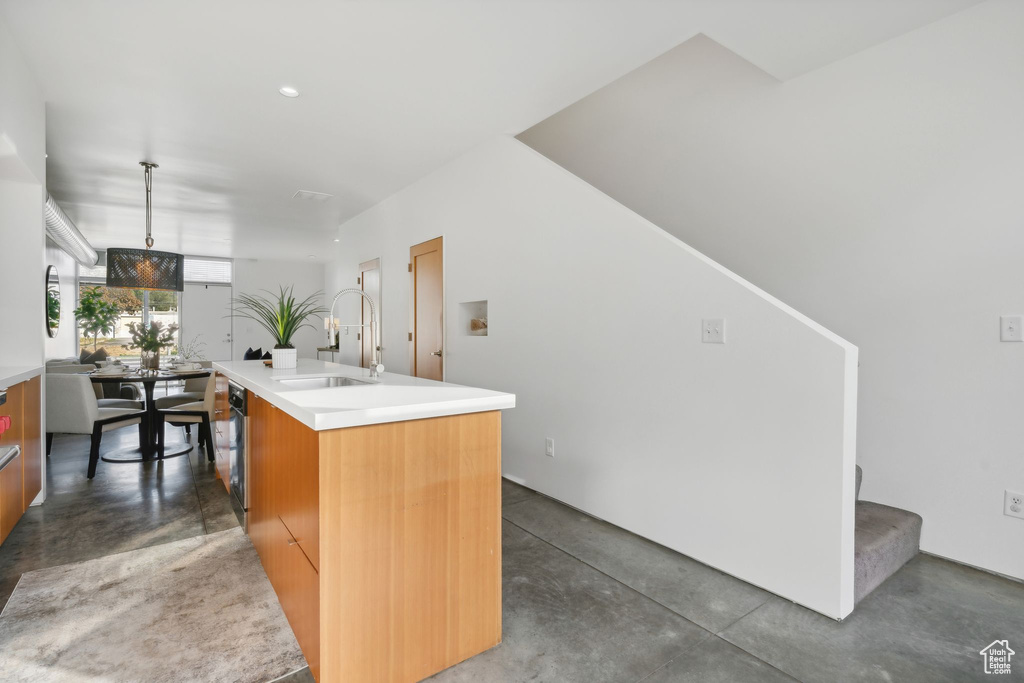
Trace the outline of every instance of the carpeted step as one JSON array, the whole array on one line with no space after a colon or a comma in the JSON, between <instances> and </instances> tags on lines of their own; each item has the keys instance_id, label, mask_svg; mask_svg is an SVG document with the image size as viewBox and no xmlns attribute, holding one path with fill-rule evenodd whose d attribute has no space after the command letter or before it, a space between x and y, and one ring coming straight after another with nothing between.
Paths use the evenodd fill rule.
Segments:
<instances>
[{"instance_id":1,"label":"carpeted step","mask_svg":"<svg viewBox=\"0 0 1024 683\"><path fill-rule=\"evenodd\" d=\"M922 519L919 515L908 511L867 501L858 501L856 505L855 550L855 602L859 602L916 555L919 551Z\"/></svg>"}]
</instances>

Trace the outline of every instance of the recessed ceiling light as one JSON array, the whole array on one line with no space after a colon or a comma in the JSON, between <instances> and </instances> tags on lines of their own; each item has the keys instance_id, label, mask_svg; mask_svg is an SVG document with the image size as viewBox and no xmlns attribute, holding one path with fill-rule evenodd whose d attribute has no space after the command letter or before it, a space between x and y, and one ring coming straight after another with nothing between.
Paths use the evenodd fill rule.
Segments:
<instances>
[{"instance_id":1,"label":"recessed ceiling light","mask_svg":"<svg viewBox=\"0 0 1024 683\"><path fill-rule=\"evenodd\" d=\"M308 255L308 258L310 259L314 259L317 257L314 255Z\"/></svg>"},{"instance_id":2,"label":"recessed ceiling light","mask_svg":"<svg viewBox=\"0 0 1024 683\"><path fill-rule=\"evenodd\" d=\"M288 86L284 86L279 89L280 94L286 97L293 98L300 96L298 90L292 87Z\"/></svg>"},{"instance_id":3,"label":"recessed ceiling light","mask_svg":"<svg viewBox=\"0 0 1024 683\"><path fill-rule=\"evenodd\" d=\"M340 242L340 238L336 238L333 240L335 243Z\"/></svg>"}]
</instances>

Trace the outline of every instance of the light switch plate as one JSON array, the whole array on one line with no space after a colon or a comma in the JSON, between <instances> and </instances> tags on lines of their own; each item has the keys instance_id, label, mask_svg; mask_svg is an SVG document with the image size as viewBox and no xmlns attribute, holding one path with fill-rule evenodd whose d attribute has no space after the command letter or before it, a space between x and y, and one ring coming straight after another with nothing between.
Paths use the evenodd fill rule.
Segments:
<instances>
[{"instance_id":1,"label":"light switch plate","mask_svg":"<svg viewBox=\"0 0 1024 683\"><path fill-rule=\"evenodd\" d=\"M1024 341L1024 330L1022 330L1022 316L1016 315L1005 315L1000 317L1000 341L1005 342L1020 342Z\"/></svg>"},{"instance_id":2,"label":"light switch plate","mask_svg":"<svg viewBox=\"0 0 1024 683\"><path fill-rule=\"evenodd\" d=\"M545 438L545 454L549 457L554 457L554 442L553 438Z\"/></svg>"},{"instance_id":3,"label":"light switch plate","mask_svg":"<svg viewBox=\"0 0 1024 683\"><path fill-rule=\"evenodd\" d=\"M725 323L724 319L704 319L702 322L702 343L710 343L725 344Z\"/></svg>"}]
</instances>

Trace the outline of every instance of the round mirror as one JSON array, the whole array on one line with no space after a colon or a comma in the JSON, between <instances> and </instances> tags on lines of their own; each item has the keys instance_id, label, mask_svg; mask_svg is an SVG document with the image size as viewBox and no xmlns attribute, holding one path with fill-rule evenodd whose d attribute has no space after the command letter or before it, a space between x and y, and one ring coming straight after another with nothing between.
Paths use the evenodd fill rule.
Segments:
<instances>
[{"instance_id":1,"label":"round mirror","mask_svg":"<svg viewBox=\"0 0 1024 683\"><path fill-rule=\"evenodd\" d=\"M46 297L45 301L47 330L49 337L54 338L57 334L60 322L61 313L60 309L61 303L59 280L57 269L54 265L47 268L46 283Z\"/></svg>"}]
</instances>

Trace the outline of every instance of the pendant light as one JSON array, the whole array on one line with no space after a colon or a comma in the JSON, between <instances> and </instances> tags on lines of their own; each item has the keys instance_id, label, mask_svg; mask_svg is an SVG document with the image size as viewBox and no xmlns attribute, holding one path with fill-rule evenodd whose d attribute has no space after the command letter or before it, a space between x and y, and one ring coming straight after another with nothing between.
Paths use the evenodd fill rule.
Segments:
<instances>
[{"instance_id":1,"label":"pendant light","mask_svg":"<svg viewBox=\"0 0 1024 683\"><path fill-rule=\"evenodd\" d=\"M157 164L143 161L139 163L145 168L146 202L146 249L120 248L107 249L106 286L135 289L184 291L184 255L152 250L154 242L152 235L152 169L159 168Z\"/></svg>"}]
</instances>

